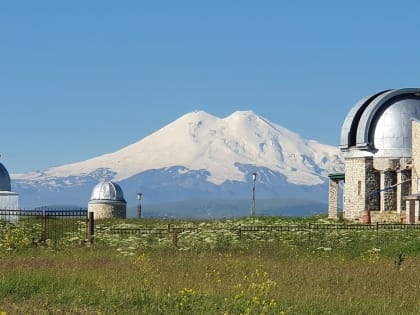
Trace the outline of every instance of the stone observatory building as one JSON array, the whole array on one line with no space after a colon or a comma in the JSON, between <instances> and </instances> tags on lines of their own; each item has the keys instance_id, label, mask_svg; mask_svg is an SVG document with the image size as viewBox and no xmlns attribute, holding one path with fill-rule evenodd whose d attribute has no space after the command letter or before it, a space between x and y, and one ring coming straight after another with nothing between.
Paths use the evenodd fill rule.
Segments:
<instances>
[{"instance_id":1,"label":"stone observatory building","mask_svg":"<svg viewBox=\"0 0 420 315\"><path fill-rule=\"evenodd\" d=\"M104 181L99 183L93 188L90 200L88 204L88 211L94 213L94 219L111 218L126 218L126 206L127 204L124 198L123 192L121 188L118 184L111 181Z\"/></svg>"},{"instance_id":2,"label":"stone observatory building","mask_svg":"<svg viewBox=\"0 0 420 315\"><path fill-rule=\"evenodd\" d=\"M1 162L0 164L0 210L18 210L19 208L19 197L18 193L14 192L11 191L11 181L10 176L7 170Z\"/></svg>"},{"instance_id":3,"label":"stone observatory building","mask_svg":"<svg viewBox=\"0 0 420 315\"><path fill-rule=\"evenodd\" d=\"M363 98L353 106L347 115L342 126L340 143L339 147L343 153L345 166L345 174L330 174L329 218L338 218L338 197L339 183L344 181L343 190L343 215L344 219L378 222L400 222L406 219L415 212L415 206L416 195L411 195L418 192L418 175L420 175L420 129L419 125L420 117L420 88L408 88L404 89L386 90ZM417 217L419 212L417 200Z\"/></svg>"}]
</instances>

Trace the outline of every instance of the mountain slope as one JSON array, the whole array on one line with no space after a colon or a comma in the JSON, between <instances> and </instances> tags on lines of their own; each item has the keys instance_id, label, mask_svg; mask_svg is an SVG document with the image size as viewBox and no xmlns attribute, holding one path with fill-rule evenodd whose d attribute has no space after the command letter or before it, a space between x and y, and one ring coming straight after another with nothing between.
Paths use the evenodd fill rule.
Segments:
<instances>
[{"instance_id":1,"label":"mountain slope","mask_svg":"<svg viewBox=\"0 0 420 315\"><path fill-rule=\"evenodd\" d=\"M55 193L54 199L61 197L65 199L83 195L86 205L91 188L100 180L109 179L120 182L129 201L134 198L135 192L140 190L146 192L150 202L180 200L178 194L188 198L202 195L204 199L221 197L234 198L249 195L250 174L255 171L259 172L258 180L260 195L265 190L267 197L276 197L281 193L281 189L300 191L312 187L314 191L318 191L320 185L325 186L327 173L342 171L342 162L339 150L335 147L304 139L299 135L267 120L250 111L240 111L222 119L211 115L203 111L196 111L183 116L143 139L118 151L80 162L47 169L43 171L23 174L11 174L15 185L24 200L24 193L29 193L40 202L44 202L40 196ZM55 200L60 203L70 202L74 205L74 200Z\"/></svg>"}]
</instances>

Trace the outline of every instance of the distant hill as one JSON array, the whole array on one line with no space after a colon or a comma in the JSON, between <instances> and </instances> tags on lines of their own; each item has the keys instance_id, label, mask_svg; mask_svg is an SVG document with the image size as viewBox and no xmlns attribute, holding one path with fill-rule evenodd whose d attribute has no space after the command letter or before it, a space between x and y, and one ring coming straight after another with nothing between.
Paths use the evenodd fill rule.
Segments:
<instances>
[{"instance_id":1,"label":"distant hill","mask_svg":"<svg viewBox=\"0 0 420 315\"><path fill-rule=\"evenodd\" d=\"M146 218L155 217L206 219L217 218L229 218L246 216L250 215L251 204L250 200L192 200L158 204L148 204L142 205L142 217ZM323 214L327 213L327 204L313 201L309 201L294 199L265 199L256 201L256 216L276 216L295 217L310 216L318 214ZM137 207L130 207L127 212L127 217L137 217Z\"/></svg>"}]
</instances>

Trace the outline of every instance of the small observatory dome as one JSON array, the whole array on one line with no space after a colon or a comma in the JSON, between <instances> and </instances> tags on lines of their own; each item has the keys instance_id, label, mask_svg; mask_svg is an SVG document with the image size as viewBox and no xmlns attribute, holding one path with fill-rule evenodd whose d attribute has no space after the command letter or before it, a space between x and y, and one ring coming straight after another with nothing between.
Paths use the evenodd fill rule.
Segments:
<instances>
[{"instance_id":1,"label":"small observatory dome","mask_svg":"<svg viewBox=\"0 0 420 315\"><path fill-rule=\"evenodd\" d=\"M107 218L126 218L126 202L124 198L123 191L119 185L111 181L104 181L99 183L93 188L90 200L88 204L88 211L93 212L96 219Z\"/></svg>"},{"instance_id":2,"label":"small observatory dome","mask_svg":"<svg viewBox=\"0 0 420 315\"><path fill-rule=\"evenodd\" d=\"M0 163L0 191L11 191L11 183L10 176L7 170L4 166L4 165Z\"/></svg>"},{"instance_id":3,"label":"small observatory dome","mask_svg":"<svg viewBox=\"0 0 420 315\"><path fill-rule=\"evenodd\" d=\"M120 186L114 182L110 181L104 181L99 183L93 188L90 200L115 201L125 202L124 195L123 197L123 192Z\"/></svg>"},{"instance_id":4,"label":"small observatory dome","mask_svg":"<svg viewBox=\"0 0 420 315\"><path fill-rule=\"evenodd\" d=\"M0 209L9 210L18 210L19 208L19 197L18 193L14 192L11 191L11 181L9 173L5 167L1 162L0 165Z\"/></svg>"}]
</instances>

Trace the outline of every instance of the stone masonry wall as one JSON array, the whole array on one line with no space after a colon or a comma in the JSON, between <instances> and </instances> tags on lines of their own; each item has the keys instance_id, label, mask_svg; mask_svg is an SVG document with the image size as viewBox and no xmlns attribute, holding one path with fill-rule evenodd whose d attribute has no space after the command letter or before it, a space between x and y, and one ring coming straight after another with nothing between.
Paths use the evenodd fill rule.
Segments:
<instances>
[{"instance_id":1,"label":"stone masonry wall","mask_svg":"<svg viewBox=\"0 0 420 315\"><path fill-rule=\"evenodd\" d=\"M367 208L374 211L380 209L380 193L373 193L378 191L380 187L380 172L376 171L373 166L373 159L367 159L365 167L366 173L366 178L365 182L366 188L366 199Z\"/></svg>"},{"instance_id":2,"label":"stone masonry wall","mask_svg":"<svg viewBox=\"0 0 420 315\"><path fill-rule=\"evenodd\" d=\"M416 120L413 120L412 123L412 194L419 192L418 182L420 178L420 122Z\"/></svg>"},{"instance_id":3,"label":"stone masonry wall","mask_svg":"<svg viewBox=\"0 0 420 315\"><path fill-rule=\"evenodd\" d=\"M396 209L396 194L397 190L396 186L386 190L383 192L384 196L384 209L382 210L388 211L386 210L391 210L391 211ZM395 171L391 170L386 170L383 174L385 182L385 187L391 187L391 186L396 184L397 182L397 175Z\"/></svg>"},{"instance_id":4,"label":"stone masonry wall","mask_svg":"<svg viewBox=\"0 0 420 315\"><path fill-rule=\"evenodd\" d=\"M406 203L404 199L404 197L409 195L411 192L411 182L406 180L409 180L411 177L411 170L402 170L401 173L401 198L400 202L401 206L401 210L406 210Z\"/></svg>"},{"instance_id":5,"label":"stone masonry wall","mask_svg":"<svg viewBox=\"0 0 420 315\"><path fill-rule=\"evenodd\" d=\"M329 200L328 217L331 219L338 219L338 201L339 183L335 181L330 179L329 182Z\"/></svg>"},{"instance_id":6,"label":"stone masonry wall","mask_svg":"<svg viewBox=\"0 0 420 315\"><path fill-rule=\"evenodd\" d=\"M345 176L346 176L344 188L344 204L343 215L345 219L353 220L361 218L361 212L365 209L366 205L366 175L366 158L346 158L345 161Z\"/></svg>"},{"instance_id":7,"label":"stone masonry wall","mask_svg":"<svg viewBox=\"0 0 420 315\"><path fill-rule=\"evenodd\" d=\"M94 212L94 219L113 218L126 218L126 204L124 203L114 203L110 204L102 203L89 203L88 206L88 211L90 212Z\"/></svg>"}]
</instances>

